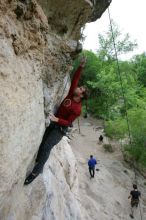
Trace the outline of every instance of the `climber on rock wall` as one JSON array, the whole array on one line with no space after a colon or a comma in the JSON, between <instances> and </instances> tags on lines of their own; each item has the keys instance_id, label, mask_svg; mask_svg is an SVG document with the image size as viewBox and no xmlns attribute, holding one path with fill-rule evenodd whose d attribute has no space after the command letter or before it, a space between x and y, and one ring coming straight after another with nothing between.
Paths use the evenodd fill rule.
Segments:
<instances>
[{"instance_id":1,"label":"climber on rock wall","mask_svg":"<svg viewBox=\"0 0 146 220\"><path fill-rule=\"evenodd\" d=\"M33 170L25 180L24 185L30 184L38 175L42 172L44 165L49 157L51 149L57 144L58 144L67 131L67 127L71 125L74 120L81 114L82 101L83 99L87 99L87 90L84 86L80 86L80 88L78 85L82 70L86 62L86 58L82 58L82 59L78 68L74 74L69 91L68 95L66 97L62 102L56 114L54 115L50 115L49 117L51 121L50 125L46 129L37 155L36 162L35 166L34 166Z\"/></svg>"}]
</instances>

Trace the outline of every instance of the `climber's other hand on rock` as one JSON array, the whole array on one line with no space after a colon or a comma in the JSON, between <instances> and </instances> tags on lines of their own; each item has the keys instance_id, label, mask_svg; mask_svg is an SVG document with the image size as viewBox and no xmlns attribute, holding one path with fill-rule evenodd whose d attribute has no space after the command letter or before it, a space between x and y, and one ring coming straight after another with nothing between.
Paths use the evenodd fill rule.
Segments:
<instances>
[{"instance_id":1,"label":"climber's other hand on rock","mask_svg":"<svg viewBox=\"0 0 146 220\"><path fill-rule=\"evenodd\" d=\"M60 120L52 114L50 115L49 116L50 120L54 122L58 122Z\"/></svg>"}]
</instances>

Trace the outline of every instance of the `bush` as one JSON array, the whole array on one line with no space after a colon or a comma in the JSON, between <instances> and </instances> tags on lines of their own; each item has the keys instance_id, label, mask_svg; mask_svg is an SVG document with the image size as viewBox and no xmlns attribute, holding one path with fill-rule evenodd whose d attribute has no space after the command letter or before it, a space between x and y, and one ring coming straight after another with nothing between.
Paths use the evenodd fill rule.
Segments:
<instances>
[{"instance_id":1,"label":"bush","mask_svg":"<svg viewBox=\"0 0 146 220\"><path fill-rule=\"evenodd\" d=\"M112 121L110 120L105 122L105 132L108 137L113 138L113 137L117 139L124 138L124 137L127 132L127 127L126 120L124 119L120 119L122 118Z\"/></svg>"},{"instance_id":2,"label":"bush","mask_svg":"<svg viewBox=\"0 0 146 220\"><path fill-rule=\"evenodd\" d=\"M128 146L128 145L124 147L125 152L129 155L129 157L133 160L138 164L143 165L141 166L146 167L146 151L145 147L137 145L136 145L132 144L134 145Z\"/></svg>"},{"instance_id":3,"label":"bush","mask_svg":"<svg viewBox=\"0 0 146 220\"><path fill-rule=\"evenodd\" d=\"M113 148L111 144L104 144L103 147L107 153L108 152L113 153L114 152Z\"/></svg>"}]
</instances>

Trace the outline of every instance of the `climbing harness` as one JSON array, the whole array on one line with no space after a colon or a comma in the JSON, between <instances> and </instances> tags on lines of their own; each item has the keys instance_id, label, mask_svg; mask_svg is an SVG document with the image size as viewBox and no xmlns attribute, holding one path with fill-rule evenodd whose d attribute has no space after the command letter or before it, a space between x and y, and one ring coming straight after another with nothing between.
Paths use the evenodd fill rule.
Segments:
<instances>
[{"instance_id":1,"label":"climbing harness","mask_svg":"<svg viewBox=\"0 0 146 220\"><path fill-rule=\"evenodd\" d=\"M130 142L130 146L132 143L132 141L131 134L129 121L127 109L127 103L125 95L124 90L121 74L119 63L117 51L116 46L115 40L113 32L112 21L109 8L108 6L108 14L110 25L111 32L112 36L113 44L115 52L115 56L117 65L117 74L120 82L122 94L124 102L125 110L126 120L127 122L128 134ZM137 186L138 184L136 170L134 165L134 161L133 164L133 168L135 176L134 179L135 177L135 182ZM140 200L138 204L139 205L140 215L141 220L143 219L142 214L140 203Z\"/></svg>"}]
</instances>

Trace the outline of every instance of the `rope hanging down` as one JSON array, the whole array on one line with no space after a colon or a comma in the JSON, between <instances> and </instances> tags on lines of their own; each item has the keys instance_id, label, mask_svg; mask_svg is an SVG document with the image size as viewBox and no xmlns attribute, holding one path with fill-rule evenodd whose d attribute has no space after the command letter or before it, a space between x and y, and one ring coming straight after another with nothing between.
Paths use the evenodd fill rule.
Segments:
<instances>
[{"instance_id":1,"label":"rope hanging down","mask_svg":"<svg viewBox=\"0 0 146 220\"><path fill-rule=\"evenodd\" d=\"M121 74L120 69L119 63L117 50L116 47L115 39L113 31L112 23L112 19L111 19L109 7L108 8L108 13L110 25L111 32L112 36L113 44L115 52L115 56L117 65L117 72L119 79L121 87L123 99L124 100L125 110L127 125L129 138L130 142L131 145L132 143L132 141L130 129L129 120L127 110L127 104L124 92L124 88L123 86ZM133 167L135 175L135 181L138 186L138 184L137 178L136 171L134 164L133 163ZM140 203L139 201L139 207L141 220L142 220L142 213Z\"/></svg>"},{"instance_id":2,"label":"rope hanging down","mask_svg":"<svg viewBox=\"0 0 146 220\"><path fill-rule=\"evenodd\" d=\"M115 56L117 65L117 72L119 79L121 87L122 93L123 98L125 107L126 118L128 130L128 132L130 143L132 143L132 140L131 135L129 122L127 110L127 104L124 92L124 88L123 86L122 79L120 71L120 67L119 64L117 51L116 47L115 38L113 33L112 20L110 15L109 6L108 9L108 13L110 24L111 31L112 35L113 44L115 52Z\"/></svg>"}]
</instances>

